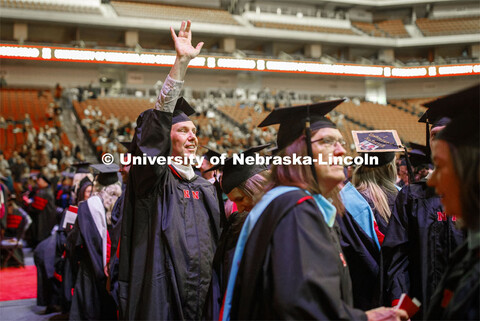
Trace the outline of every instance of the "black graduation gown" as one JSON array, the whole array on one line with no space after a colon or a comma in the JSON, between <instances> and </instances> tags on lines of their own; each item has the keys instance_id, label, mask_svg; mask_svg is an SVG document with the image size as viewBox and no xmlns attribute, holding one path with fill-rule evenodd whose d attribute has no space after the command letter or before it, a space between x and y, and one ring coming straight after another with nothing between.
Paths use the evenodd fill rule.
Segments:
<instances>
[{"instance_id":1,"label":"black graduation gown","mask_svg":"<svg viewBox=\"0 0 480 321\"><path fill-rule=\"evenodd\" d=\"M218 320L223 299L227 285L235 251L236 244L240 233L248 213L249 212L235 212L231 214L222 230L222 233L220 237L213 261L213 268L212 279L206 301L204 318L207 320Z\"/></svg>"},{"instance_id":2,"label":"black graduation gown","mask_svg":"<svg viewBox=\"0 0 480 321\"><path fill-rule=\"evenodd\" d=\"M109 283L108 285L110 293L115 301L117 308L119 304L118 291L119 258L117 255L118 245L120 239L125 196L126 184L122 184L122 194L117 200L112 210L111 220L112 222L111 226L109 226L109 232L111 243L111 256L109 274Z\"/></svg>"},{"instance_id":3,"label":"black graduation gown","mask_svg":"<svg viewBox=\"0 0 480 321\"><path fill-rule=\"evenodd\" d=\"M315 202L303 191L299 190L282 194L269 204L257 222L247 241L240 265L235 285L230 316L232 320L285 319L305 320L309 319L322 320L366 320L366 313L352 307L351 283L347 265L340 247L337 227L329 228L326 223ZM298 200L306 197L308 199L297 205Z\"/></svg>"},{"instance_id":4,"label":"black graduation gown","mask_svg":"<svg viewBox=\"0 0 480 321\"><path fill-rule=\"evenodd\" d=\"M63 210L62 217L56 235L55 262L55 273L57 277L55 277L54 281L59 289L60 304L62 308L62 313L68 313L70 310L72 299L72 293L74 288L76 277L76 272L78 272L78 264L74 260L72 264L72 257L70 250L67 246L67 238L71 231L67 229L63 229L63 225L66 213L67 210Z\"/></svg>"},{"instance_id":5,"label":"black graduation gown","mask_svg":"<svg viewBox=\"0 0 480 321\"><path fill-rule=\"evenodd\" d=\"M122 184L122 193L115 203L111 215L111 225L109 225L108 230L111 242L111 250L112 256L116 252L119 240L120 240L121 232L122 220L123 212L125 197L126 184Z\"/></svg>"},{"instance_id":6,"label":"black graduation gown","mask_svg":"<svg viewBox=\"0 0 480 321\"><path fill-rule=\"evenodd\" d=\"M59 290L58 284L55 280L55 264L56 234L53 234L38 244L34 252L34 260L37 271L37 305L41 306L60 305Z\"/></svg>"},{"instance_id":7,"label":"black graduation gown","mask_svg":"<svg viewBox=\"0 0 480 321\"><path fill-rule=\"evenodd\" d=\"M106 289L106 284L107 278L104 271L102 244L102 239L98 231L88 205L88 203L93 197L88 200L79 204L77 220L74 228L68 237L67 246L69 246L73 256L78 260L79 264L72 301L70 313L70 320L112 320L116 319L116 312L115 305L112 298L108 293Z\"/></svg>"},{"instance_id":8,"label":"black graduation gown","mask_svg":"<svg viewBox=\"0 0 480 321\"><path fill-rule=\"evenodd\" d=\"M200 319L211 279L212 263L219 232L219 207L214 186L202 177L196 176L189 181L182 178L172 167L156 165L152 166L132 166L126 191L120 245L119 290L121 319L164 319ZM137 120L137 127L133 141L134 155L169 156L171 147L170 136L172 114L156 110L148 110L141 114Z\"/></svg>"},{"instance_id":9,"label":"black graduation gown","mask_svg":"<svg viewBox=\"0 0 480 321\"><path fill-rule=\"evenodd\" d=\"M33 202L28 206L27 211L32 219L32 225L30 226L32 242L34 248L38 243L47 238L50 234L52 229L57 222L56 215L56 209L52 192L50 186L42 189L38 189L33 196Z\"/></svg>"},{"instance_id":10,"label":"black graduation gown","mask_svg":"<svg viewBox=\"0 0 480 321\"><path fill-rule=\"evenodd\" d=\"M349 269L352 282L353 297L354 307L366 311L383 305L382 294L381 265L381 254L376 242L366 233L348 211L342 216L337 216L337 221L341 231L341 246L349 266L354 267ZM366 196L360 193L365 199L371 208L380 232L385 235L388 224L375 208L371 200ZM395 199L394 195L387 195L390 207L392 209Z\"/></svg>"},{"instance_id":11,"label":"black graduation gown","mask_svg":"<svg viewBox=\"0 0 480 321\"><path fill-rule=\"evenodd\" d=\"M432 298L426 318L428 320L480 320L480 247L470 248L467 241L453 253L448 266Z\"/></svg>"},{"instance_id":12,"label":"black graduation gown","mask_svg":"<svg viewBox=\"0 0 480 321\"><path fill-rule=\"evenodd\" d=\"M424 180L404 187L398 194L384 241L382 247L382 253L384 264L384 274L385 305L391 305L393 300L399 299L402 293L407 293L411 298L416 297L422 304L420 310L413 318L421 319L424 311L428 310L431 297L441 278L447 265L449 257L462 241L464 237L463 232L456 228L456 222L443 214L443 207L438 196L434 194L434 189L427 186Z\"/></svg>"}]
</instances>

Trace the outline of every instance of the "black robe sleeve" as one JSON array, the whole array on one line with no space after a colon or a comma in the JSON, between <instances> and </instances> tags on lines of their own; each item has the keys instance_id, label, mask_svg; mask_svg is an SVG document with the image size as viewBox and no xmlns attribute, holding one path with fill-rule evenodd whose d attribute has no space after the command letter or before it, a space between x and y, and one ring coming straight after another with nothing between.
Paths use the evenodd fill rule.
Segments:
<instances>
[{"instance_id":1,"label":"black robe sleeve","mask_svg":"<svg viewBox=\"0 0 480 321\"><path fill-rule=\"evenodd\" d=\"M115 305L113 300L106 290L106 277L104 270L102 251L102 239L98 231L88 205L88 201L79 203L78 216L74 228L68 238L70 244L74 250L75 257L79 260L79 264L70 313L70 320L111 320L115 318Z\"/></svg>"},{"instance_id":2,"label":"black robe sleeve","mask_svg":"<svg viewBox=\"0 0 480 321\"><path fill-rule=\"evenodd\" d=\"M149 109L141 114L137 120L137 126L133 141L133 153L132 157L137 156L166 156L170 155L171 147L171 140L170 135L172 120L172 113L165 112L153 109ZM132 166L130 172L130 184L132 184L137 196L141 197L153 191L154 187L158 185L163 180L167 169L167 165L159 165L156 163L152 165L145 164L138 166Z\"/></svg>"},{"instance_id":3,"label":"black robe sleeve","mask_svg":"<svg viewBox=\"0 0 480 321\"><path fill-rule=\"evenodd\" d=\"M428 320L480 320L480 248L468 249L468 241L461 245L450 259L450 263L433 296L426 318Z\"/></svg>"},{"instance_id":4,"label":"black robe sleeve","mask_svg":"<svg viewBox=\"0 0 480 321\"><path fill-rule=\"evenodd\" d=\"M340 243L348 264L351 268L349 268L352 284L354 307L359 309L366 310L372 309L381 306L380 263L380 250L374 240L368 236L351 215L348 211L342 216L337 215L337 221L341 231L341 241Z\"/></svg>"},{"instance_id":5,"label":"black robe sleeve","mask_svg":"<svg viewBox=\"0 0 480 321\"><path fill-rule=\"evenodd\" d=\"M412 210L411 201L409 198L409 186L402 189L397 196L390 220L385 239L382 245L382 251L384 280L385 294L384 292L385 305L391 306L393 300L399 299L402 293L409 293L410 286L409 265L409 227L408 218L409 214Z\"/></svg>"}]
</instances>

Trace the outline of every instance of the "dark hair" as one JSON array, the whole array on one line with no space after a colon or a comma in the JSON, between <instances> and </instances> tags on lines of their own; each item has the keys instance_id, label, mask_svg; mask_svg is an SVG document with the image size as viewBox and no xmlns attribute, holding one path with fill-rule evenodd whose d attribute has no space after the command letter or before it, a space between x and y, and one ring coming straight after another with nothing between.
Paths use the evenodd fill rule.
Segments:
<instances>
[{"instance_id":1,"label":"dark hair","mask_svg":"<svg viewBox=\"0 0 480 321\"><path fill-rule=\"evenodd\" d=\"M461 146L457 147L450 143L448 143L454 169L459 181L460 198L462 214L462 218L467 228L475 231L479 230L480 226L479 222L480 210L480 148L477 146Z\"/></svg>"}]
</instances>

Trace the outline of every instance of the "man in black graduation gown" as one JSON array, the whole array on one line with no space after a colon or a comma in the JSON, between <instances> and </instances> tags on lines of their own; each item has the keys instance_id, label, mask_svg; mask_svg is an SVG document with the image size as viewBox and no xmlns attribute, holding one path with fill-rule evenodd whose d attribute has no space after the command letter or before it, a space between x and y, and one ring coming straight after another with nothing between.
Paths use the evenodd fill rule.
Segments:
<instances>
[{"instance_id":1,"label":"man in black graduation gown","mask_svg":"<svg viewBox=\"0 0 480 321\"><path fill-rule=\"evenodd\" d=\"M463 240L463 232L457 228L455 218L446 215L439 196L435 194L434 189L426 185L427 180L423 179L402 188L397 197L388 228L382 247L385 305L395 305L403 292L412 297L416 297L422 304L419 311L413 319L421 319L424 312L428 310L430 299L445 270L449 257ZM427 112L418 120L422 122L433 123L431 131L427 140L432 138L449 123L449 119L427 119Z\"/></svg>"},{"instance_id":2,"label":"man in black graduation gown","mask_svg":"<svg viewBox=\"0 0 480 321\"><path fill-rule=\"evenodd\" d=\"M33 201L29 205L26 210L31 217L33 222L30 228L31 232L31 244L33 248L39 243L50 235L53 228L57 222L56 215L56 211L53 193L50 185L50 181L43 175L39 175L37 179L37 189L33 197Z\"/></svg>"},{"instance_id":3,"label":"man in black graduation gown","mask_svg":"<svg viewBox=\"0 0 480 321\"><path fill-rule=\"evenodd\" d=\"M219 207L214 186L203 178L195 175L191 165L174 163L170 165L132 165L126 192L120 244L119 292L120 304L120 318L132 320L199 320L201 316L211 276L212 262L219 233ZM176 104L189 61L198 55L203 43L198 44L195 49L191 44L190 22L183 22L178 37L172 27L171 31L177 54L176 60L164 84L154 109L145 111L138 117L136 129L132 144L132 155L165 156L184 156L195 155L198 143L195 126L183 111L191 114L192 110L184 100Z\"/></svg>"}]
</instances>

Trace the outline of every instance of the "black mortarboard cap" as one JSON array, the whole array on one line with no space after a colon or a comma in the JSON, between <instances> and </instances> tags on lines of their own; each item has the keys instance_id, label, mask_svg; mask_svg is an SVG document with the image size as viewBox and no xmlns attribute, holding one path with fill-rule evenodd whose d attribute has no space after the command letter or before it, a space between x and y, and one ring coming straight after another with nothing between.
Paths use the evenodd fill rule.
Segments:
<instances>
[{"instance_id":1,"label":"black mortarboard cap","mask_svg":"<svg viewBox=\"0 0 480 321\"><path fill-rule=\"evenodd\" d=\"M437 120L443 117L447 117L451 118L450 123L437 135L436 139L443 140L458 146L479 146L480 130L479 132L480 118L480 83L472 87L438 99L423 105L428 108L428 117Z\"/></svg>"},{"instance_id":2,"label":"black mortarboard cap","mask_svg":"<svg viewBox=\"0 0 480 321\"><path fill-rule=\"evenodd\" d=\"M129 153L130 151L130 150L132 143L133 142L130 141L126 142L120 142L120 144L124 146L127 150Z\"/></svg>"},{"instance_id":3,"label":"black mortarboard cap","mask_svg":"<svg viewBox=\"0 0 480 321\"><path fill-rule=\"evenodd\" d=\"M409 144L411 148L411 149L408 153L411 164L415 167L419 166L423 164L429 164L431 159L427 156L429 152L429 150L426 145L422 145L411 142Z\"/></svg>"},{"instance_id":4,"label":"black mortarboard cap","mask_svg":"<svg viewBox=\"0 0 480 321\"><path fill-rule=\"evenodd\" d=\"M223 170L222 179L222 188L225 194L230 193L233 189L253 176L268 169L266 165L252 165L242 164L244 165L234 163L234 157L231 157L225 160L224 164L215 165L207 171L217 170L219 169ZM267 144L249 148L240 154L245 154L245 157L254 155L256 151L257 152L271 145L270 144Z\"/></svg>"},{"instance_id":5,"label":"black mortarboard cap","mask_svg":"<svg viewBox=\"0 0 480 321\"><path fill-rule=\"evenodd\" d=\"M79 163L75 163L71 165L76 168L75 174L84 173L90 173L89 169L90 163L88 162L77 162Z\"/></svg>"},{"instance_id":6,"label":"black mortarboard cap","mask_svg":"<svg viewBox=\"0 0 480 321\"><path fill-rule=\"evenodd\" d=\"M189 116L195 113L195 111L182 96L177 100L175 108L173 112L172 124L176 124L177 123L187 121L191 121L191 119L187 116Z\"/></svg>"},{"instance_id":7,"label":"black mortarboard cap","mask_svg":"<svg viewBox=\"0 0 480 321\"><path fill-rule=\"evenodd\" d=\"M215 156L216 157L220 157L221 155L222 154L217 151L212 149L205 146L201 146L206 149L207 149L207 152L203 155L209 162L211 158Z\"/></svg>"},{"instance_id":8,"label":"black mortarboard cap","mask_svg":"<svg viewBox=\"0 0 480 321\"><path fill-rule=\"evenodd\" d=\"M94 164L89 166L93 168L99 172L100 172L97 178L97 181L102 185L107 186L116 183L118 180L118 176L119 166L115 164L106 165L104 164Z\"/></svg>"},{"instance_id":9,"label":"black mortarboard cap","mask_svg":"<svg viewBox=\"0 0 480 321\"><path fill-rule=\"evenodd\" d=\"M370 167L383 166L391 162L395 159L395 152L368 152L369 155L374 156L378 158L378 165L365 165L366 167Z\"/></svg>"},{"instance_id":10,"label":"black mortarboard cap","mask_svg":"<svg viewBox=\"0 0 480 321\"><path fill-rule=\"evenodd\" d=\"M85 176L80 182L78 186L79 186L79 190L80 189L85 185L92 185L92 181L90 180L88 176Z\"/></svg>"},{"instance_id":11,"label":"black mortarboard cap","mask_svg":"<svg viewBox=\"0 0 480 321\"><path fill-rule=\"evenodd\" d=\"M39 174L37 177L37 181L38 179L42 179L49 185L51 185L51 181L44 175L43 174Z\"/></svg>"},{"instance_id":12,"label":"black mortarboard cap","mask_svg":"<svg viewBox=\"0 0 480 321\"><path fill-rule=\"evenodd\" d=\"M275 109L257 126L259 127L263 127L276 124L280 124L277 136L277 145L280 150L288 146L304 133L306 122L310 118L310 129L313 131L323 128L336 128L336 125L324 116L345 100L339 98L339 100L335 100L316 103L308 105L294 106Z\"/></svg>"}]
</instances>

